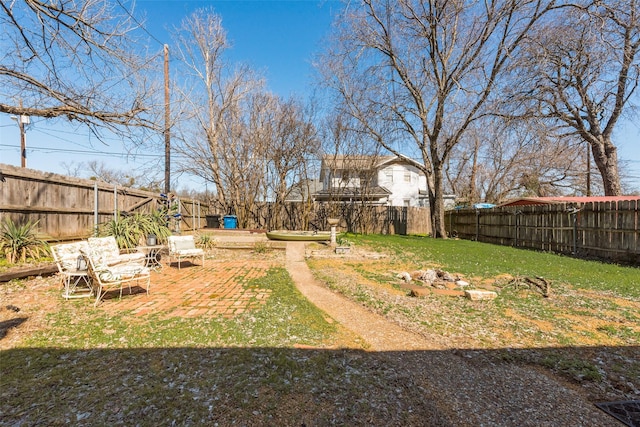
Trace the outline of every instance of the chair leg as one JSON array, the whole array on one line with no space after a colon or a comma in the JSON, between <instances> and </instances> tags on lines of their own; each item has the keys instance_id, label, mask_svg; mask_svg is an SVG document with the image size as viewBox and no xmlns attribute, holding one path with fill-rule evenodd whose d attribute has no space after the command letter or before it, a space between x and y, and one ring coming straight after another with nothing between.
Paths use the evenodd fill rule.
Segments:
<instances>
[{"instance_id":1,"label":"chair leg","mask_svg":"<svg viewBox=\"0 0 640 427\"><path fill-rule=\"evenodd\" d=\"M102 286L100 285L98 285L96 293L96 300L94 304L94 306L95 308L98 304L100 300L103 295L102 294Z\"/></svg>"}]
</instances>

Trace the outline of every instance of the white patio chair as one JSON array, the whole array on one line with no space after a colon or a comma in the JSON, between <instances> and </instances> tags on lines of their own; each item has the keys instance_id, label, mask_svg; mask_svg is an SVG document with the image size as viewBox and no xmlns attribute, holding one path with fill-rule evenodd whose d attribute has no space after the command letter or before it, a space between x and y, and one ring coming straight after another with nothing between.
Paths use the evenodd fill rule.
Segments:
<instances>
[{"instance_id":1,"label":"white patio chair","mask_svg":"<svg viewBox=\"0 0 640 427\"><path fill-rule=\"evenodd\" d=\"M195 246L195 241L193 235L186 235L182 236L168 236L169 256L171 260L177 260L179 270L181 266L181 260L186 258L187 259L201 258L202 262L202 266L204 266L205 258L205 254L204 250Z\"/></svg>"},{"instance_id":2,"label":"white patio chair","mask_svg":"<svg viewBox=\"0 0 640 427\"><path fill-rule=\"evenodd\" d=\"M114 236L107 236L105 237L90 237L88 240L89 249L93 258L98 264L115 265L122 263L127 263L145 260L146 254L138 251L126 253L120 250Z\"/></svg>"},{"instance_id":3,"label":"white patio chair","mask_svg":"<svg viewBox=\"0 0 640 427\"><path fill-rule=\"evenodd\" d=\"M88 244L85 240L79 242L60 244L51 246L53 256L61 276L64 289L62 296L66 299L89 297L93 295L92 282L82 252L88 250Z\"/></svg>"},{"instance_id":4,"label":"white patio chair","mask_svg":"<svg viewBox=\"0 0 640 427\"><path fill-rule=\"evenodd\" d=\"M96 300L93 306L97 306L100 301L106 294L110 290L119 288L121 299L123 286L128 285L130 294L132 282L138 285L142 284L147 294L149 294L150 282L150 270L146 267L144 258L126 263L122 263L109 266L93 256L93 251L82 252L88 264L88 270L93 282L93 286L96 292Z\"/></svg>"}]
</instances>

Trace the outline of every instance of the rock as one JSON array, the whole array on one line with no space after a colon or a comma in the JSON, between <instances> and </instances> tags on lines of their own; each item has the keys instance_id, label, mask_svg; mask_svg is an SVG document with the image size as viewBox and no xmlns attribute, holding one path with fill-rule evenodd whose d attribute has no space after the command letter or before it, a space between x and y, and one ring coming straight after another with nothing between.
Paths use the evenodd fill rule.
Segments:
<instances>
[{"instance_id":1,"label":"rock","mask_svg":"<svg viewBox=\"0 0 640 427\"><path fill-rule=\"evenodd\" d=\"M467 282L463 280L457 280L456 282L455 280L455 285L459 287L464 287L469 286L469 282Z\"/></svg>"},{"instance_id":2,"label":"rock","mask_svg":"<svg viewBox=\"0 0 640 427\"><path fill-rule=\"evenodd\" d=\"M428 296L432 293L431 289L414 287L410 290L409 295L409 296L414 297L424 297Z\"/></svg>"},{"instance_id":3,"label":"rock","mask_svg":"<svg viewBox=\"0 0 640 427\"><path fill-rule=\"evenodd\" d=\"M442 280L446 281L447 282L455 282L456 280L454 276L447 272L444 272L442 276Z\"/></svg>"},{"instance_id":4,"label":"rock","mask_svg":"<svg viewBox=\"0 0 640 427\"><path fill-rule=\"evenodd\" d=\"M457 285L455 283L449 282L445 282L444 284L444 288L452 290L459 290Z\"/></svg>"},{"instance_id":5,"label":"rock","mask_svg":"<svg viewBox=\"0 0 640 427\"><path fill-rule=\"evenodd\" d=\"M411 275L407 272L403 272L397 275L398 278L402 279L407 282L411 282L412 280L412 279Z\"/></svg>"},{"instance_id":6,"label":"rock","mask_svg":"<svg viewBox=\"0 0 640 427\"><path fill-rule=\"evenodd\" d=\"M497 293L492 291L476 290L465 290L464 293L465 297L473 301L488 300L492 300L497 297Z\"/></svg>"},{"instance_id":7,"label":"rock","mask_svg":"<svg viewBox=\"0 0 640 427\"><path fill-rule=\"evenodd\" d=\"M437 280L438 279L438 275L436 271L434 270L424 270L426 271L421 271L419 277L418 275L418 279L427 282L431 283Z\"/></svg>"}]
</instances>

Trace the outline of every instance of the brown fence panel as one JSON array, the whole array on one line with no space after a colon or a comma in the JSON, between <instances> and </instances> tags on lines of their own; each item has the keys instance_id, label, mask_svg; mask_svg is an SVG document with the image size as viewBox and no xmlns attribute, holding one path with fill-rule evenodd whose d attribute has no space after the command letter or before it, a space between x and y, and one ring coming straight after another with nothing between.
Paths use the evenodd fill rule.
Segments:
<instances>
[{"instance_id":1,"label":"brown fence panel","mask_svg":"<svg viewBox=\"0 0 640 427\"><path fill-rule=\"evenodd\" d=\"M621 202L587 203L581 205L560 203L556 204L503 207L477 210L469 209L449 211L446 216L447 228L450 234L463 238L503 245L549 251L585 257L640 264L640 246L639 215L640 203L636 201L623 201Z\"/></svg>"},{"instance_id":2,"label":"brown fence panel","mask_svg":"<svg viewBox=\"0 0 640 427\"><path fill-rule=\"evenodd\" d=\"M351 203L314 202L314 203L289 202L284 204L266 203L257 203L246 219L246 228L268 230L282 229L295 230L329 230L327 219L335 217L340 219L339 229L356 233L373 234L422 234L426 235L431 233L429 208L390 207Z\"/></svg>"},{"instance_id":3,"label":"brown fence panel","mask_svg":"<svg viewBox=\"0 0 640 427\"><path fill-rule=\"evenodd\" d=\"M39 221L38 228L43 235L55 240L65 240L85 238L93 233L95 225L111 220L117 212L151 212L165 205L159 194L135 189L119 187L96 181L69 177L6 165L0 166L7 181L0 183L0 219L8 217L18 223L29 221ZM243 225L251 229L270 229L281 228L293 230L329 229L327 218L337 217L341 219L340 230L360 233L399 234L431 234L429 208L418 208L375 206L352 203L289 203L277 206L272 203L256 204L254 211L242 215ZM186 232L198 230L206 226L205 216L216 213L209 205L192 200L180 199L178 210L181 219L175 223L171 221L171 229Z\"/></svg>"},{"instance_id":4,"label":"brown fence panel","mask_svg":"<svg viewBox=\"0 0 640 427\"><path fill-rule=\"evenodd\" d=\"M24 223L28 221L38 221L39 232L51 239L58 240L78 239L90 236L93 232L95 225L111 220L116 212L149 212L162 206L159 194L123 187L119 187L91 180L75 178L23 168L19 168L9 165L0 165L0 169L7 180L0 183L0 219L10 218L17 223ZM194 209L194 201L180 201L183 207L181 229L188 230L200 225L199 218L205 214L208 207L199 205L199 210Z\"/></svg>"}]
</instances>

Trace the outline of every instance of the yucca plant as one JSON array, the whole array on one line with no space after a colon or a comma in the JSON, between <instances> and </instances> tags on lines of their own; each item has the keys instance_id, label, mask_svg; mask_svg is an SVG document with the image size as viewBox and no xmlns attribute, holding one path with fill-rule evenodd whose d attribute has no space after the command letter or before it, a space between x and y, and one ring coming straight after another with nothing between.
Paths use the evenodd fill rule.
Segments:
<instances>
[{"instance_id":1,"label":"yucca plant","mask_svg":"<svg viewBox=\"0 0 640 427\"><path fill-rule=\"evenodd\" d=\"M130 218L136 218L134 220L138 223L143 237L150 235L156 236L157 240L161 242L166 242L167 237L171 235L171 231L167 226L166 213L163 209L158 211L155 211L149 214L137 214Z\"/></svg>"},{"instance_id":2,"label":"yucca plant","mask_svg":"<svg viewBox=\"0 0 640 427\"><path fill-rule=\"evenodd\" d=\"M166 228L164 216L157 214L135 213L127 216L117 215L111 220L98 226L97 236L114 236L120 248L134 248L144 241L148 235L154 234L158 240L163 241L172 233L167 226Z\"/></svg>"},{"instance_id":3,"label":"yucca plant","mask_svg":"<svg viewBox=\"0 0 640 427\"><path fill-rule=\"evenodd\" d=\"M99 225L97 229L96 235L101 237L106 236L114 236L120 248L133 248L138 244L139 238L139 233L138 228L124 217L119 214L112 219Z\"/></svg>"},{"instance_id":4,"label":"yucca plant","mask_svg":"<svg viewBox=\"0 0 640 427\"><path fill-rule=\"evenodd\" d=\"M23 225L16 224L9 218L5 218L0 225L0 250L4 255L9 263L26 262L27 258L35 260L49 255L49 246L47 242L39 238L37 234L37 227L38 221L34 222L29 221Z\"/></svg>"}]
</instances>

